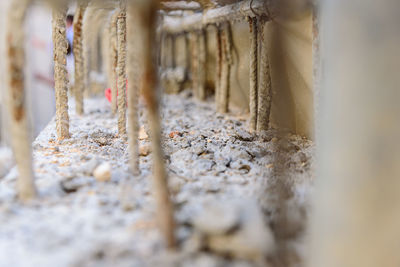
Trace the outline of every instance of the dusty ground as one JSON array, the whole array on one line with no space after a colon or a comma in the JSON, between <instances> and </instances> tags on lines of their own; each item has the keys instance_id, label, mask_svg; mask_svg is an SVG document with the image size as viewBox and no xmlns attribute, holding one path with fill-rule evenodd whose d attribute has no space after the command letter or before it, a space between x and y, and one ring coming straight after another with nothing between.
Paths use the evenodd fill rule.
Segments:
<instances>
[{"instance_id":1,"label":"dusty ground","mask_svg":"<svg viewBox=\"0 0 400 267\"><path fill-rule=\"evenodd\" d=\"M144 127L141 136L141 176L135 177L129 175L127 145L125 141L117 136L116 117L111 114L109 104L103 99L91 99L86 102L86 116L77 117L71 108L71 139L58 143L55 136L55 124L51 122L34 143L36 182L40 195L39 199L27 205L16 202L14 187L17 174L14 167L0 182L0 266L208 266L300 266L304 248L303 243L309 198L312 186L313 143L294 135L281 134L273 130L258 137L247 132L246 117L240 114L216 115L213 102L199 103L186 92L179 95L163 97L163 112L165 158L169 172L171 193L176 206L177 234L180 244L180 251L166 252L154 221L155 209L151 193L151 153L147 149L150 141L146 135L146 116L142 106L141 123ZM111 181L102 182L93 177L93 170L102 163L110 163L112 170Z\"/></svg>"}]
</instances>

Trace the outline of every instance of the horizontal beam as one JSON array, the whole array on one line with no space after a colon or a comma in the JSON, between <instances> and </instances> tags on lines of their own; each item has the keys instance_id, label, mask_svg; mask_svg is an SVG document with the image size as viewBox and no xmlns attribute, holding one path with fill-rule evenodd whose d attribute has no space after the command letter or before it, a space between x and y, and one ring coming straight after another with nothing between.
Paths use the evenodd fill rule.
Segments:
<instances>
[{"instance_id":1,"label":"horizontal beam","mask_svg":"<svg viewBox=\"0 0 400 267\"><path fill-rule=\"evenodd\" d=\"M162 2L161 5L161 9L167 11L183 10L196 11L201 11L202 9L201 5L199 3L192 1L193 2L177 1L174 1L170 2Z\"/></svg>"},{"instance_id":2,"label":"horizontal beam","mask_svg":"<svg viewBox=\"0 0 400 267\"><path fill-rule=\"evenodd\" d=\"M227 21L231 21L244 20L247 16L254 17L263 14L268 14L265 0L247 0L239 3L229 5L218 8L208 10L203 13L197 13L192 15L181 17L173 17L165 16L164 21L162 27L162 31L173 34L176 33L176 34L187 31L198 30L203 28L210 24L218 24Z\"/></svg>"}]
</instances>

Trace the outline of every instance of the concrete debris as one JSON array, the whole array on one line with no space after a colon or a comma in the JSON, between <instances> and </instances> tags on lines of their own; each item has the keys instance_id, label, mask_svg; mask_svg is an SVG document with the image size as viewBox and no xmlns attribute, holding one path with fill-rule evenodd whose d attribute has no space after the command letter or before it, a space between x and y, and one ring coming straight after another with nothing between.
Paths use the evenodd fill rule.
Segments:
<instances>
[{"instance_id":1,"label":"concrete debris","mask_svg":"<svg viewBox=\"0 0 400 267\"><path fill-rule=\"evenodd\" d=\"M150 144L143 144L145 145L141 145L139 148L139 152L140 156L146 157L147 156L151 153L151 148Z\"/></svg>"},{"instance_id":2,"label":"concrete debris","mask_svg":"<svg viewBox=\"0 0 400 267\"><path fill-rule=\"evenodd\" d=\"M149 137L144 127L145 126L141 126L139 132L139 140L147 140Z\"/></svg>"},{"instance_id":3,"label":"concrete debris","mask_svg":"<svg viewBox=\"0 0 400 267\"><path fill-rule=\"evenodd\" d=\"M239 225L240 220L239 207L228 202L221 202L209 202L204 204L202 212L196 216L193 220L193 224L196 229L203 233L207 235L220 235L225 234L232 230Z\"/></svg>"},{"instance_id":4,"label":"concrete debris","mask_svg":"<svg viewBox=\"0 0 400 267\"><path fill-rule=\"evenodd\" d=\"M261 211L255 201L251 200L239 200L222 202L217 200L203 205L203 210L195 219L193 223L196 230L205 235L205 244L208 249L217 253L243 259L251 259L253 260L265 258L272 253L274 246L274 240L272 232L264 220Z\"/></svg>"},{"instance_id":5,"label":"concrete debris","mask_svg":"<svg viewBox=\"0 0 400 267\"><path fill-rule=\"evenodd\" d=\"M105 182L110 181L111 177L111 167L110 163L106 162L107 163L103 163L96 168L93 173L94 178L95 177L97 181L101 182Z\"/></svg>"}]
</instances>

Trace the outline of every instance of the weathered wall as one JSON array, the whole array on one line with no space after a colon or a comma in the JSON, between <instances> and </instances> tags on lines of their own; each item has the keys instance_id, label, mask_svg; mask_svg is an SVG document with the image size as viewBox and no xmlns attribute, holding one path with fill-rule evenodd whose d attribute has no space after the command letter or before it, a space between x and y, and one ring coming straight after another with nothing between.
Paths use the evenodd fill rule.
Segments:
<instances>
[{"instance_id":1,"label":"weathered wall","mask_svg":"<svg viewBox=\"0 0 400 267\"><path fill-rule=\"evenodd\" d=\"M270 54L273 97L271 116L273 127L286 128L293 132L313 139L314 125L314 119L312 79L312 16L310 10L305 9L295 15L276 17L266 25L264 35L268 40ZM230 104L245 110L249 110L249 81L250 39L249 26L247 22L236 22L232 25L233 53L234 63L232 67L231 80ZM214 88L216 73L216 26L207 26L207 39L208 43L207 84L211 92Z\"/></svg>"}]
</instances>

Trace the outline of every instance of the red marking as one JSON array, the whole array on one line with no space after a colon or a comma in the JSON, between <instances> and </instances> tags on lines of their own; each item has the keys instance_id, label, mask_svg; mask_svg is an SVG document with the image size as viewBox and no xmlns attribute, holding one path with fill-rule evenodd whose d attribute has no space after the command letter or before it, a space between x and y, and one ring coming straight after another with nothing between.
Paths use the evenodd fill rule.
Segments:
<instances>
[{"instance_id":1,"label":"red marking","mask_svg":"<svg viewBox=\"0 0 400 267\"><path fill-rule=\"evenodd\" d=\"M112 92L111 88L107 88L105 91L105 96L107 100L111 103L112 101ZM128 80L126 83L126 94L127 92ZM117 95L118 97L118 93L117 91Z\"/></svg>"}]
</instances>

